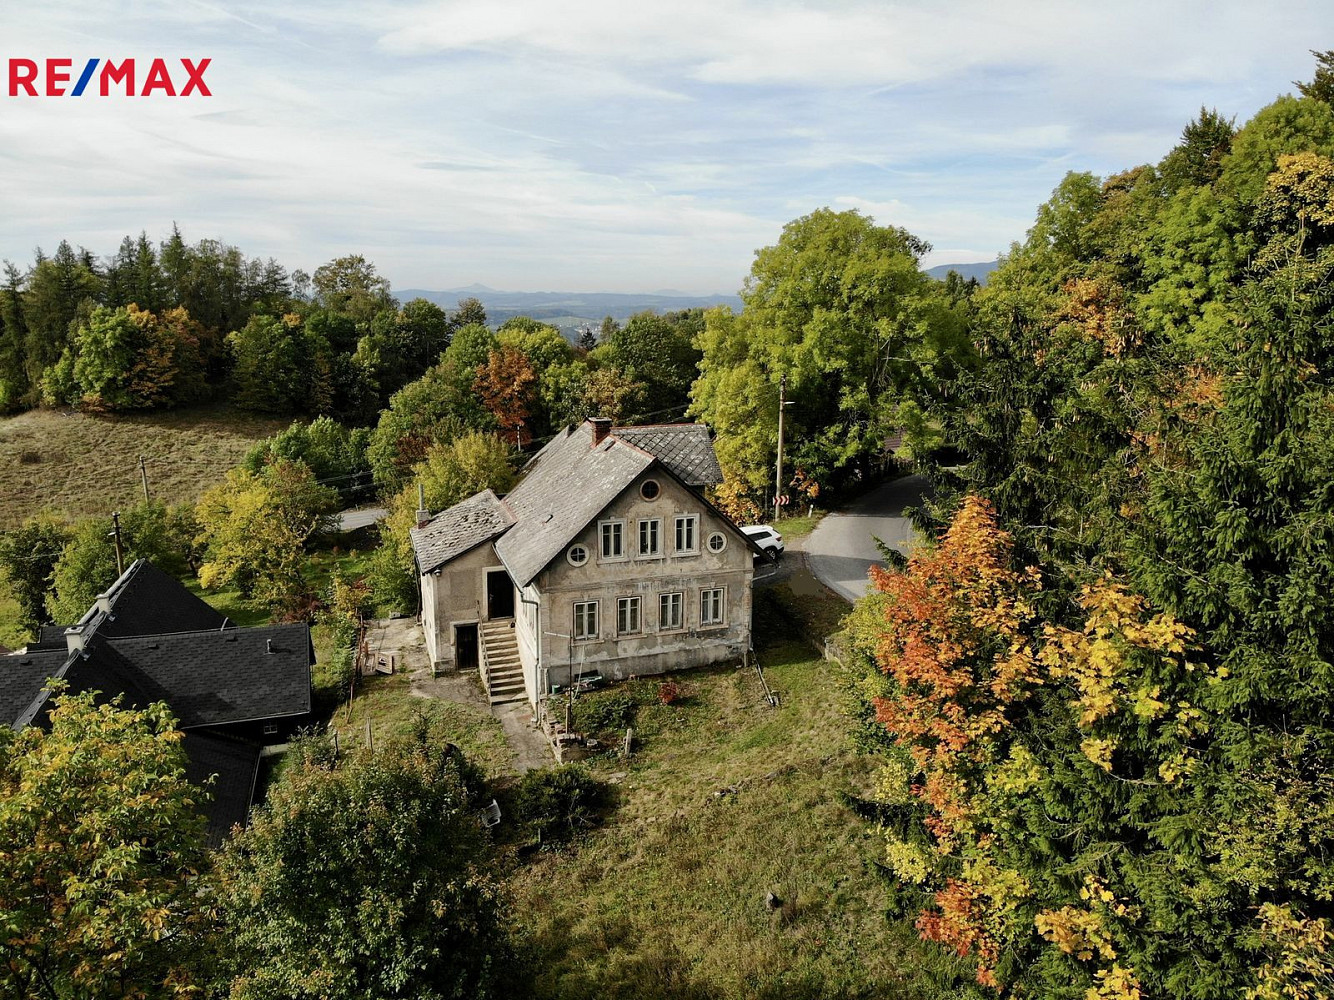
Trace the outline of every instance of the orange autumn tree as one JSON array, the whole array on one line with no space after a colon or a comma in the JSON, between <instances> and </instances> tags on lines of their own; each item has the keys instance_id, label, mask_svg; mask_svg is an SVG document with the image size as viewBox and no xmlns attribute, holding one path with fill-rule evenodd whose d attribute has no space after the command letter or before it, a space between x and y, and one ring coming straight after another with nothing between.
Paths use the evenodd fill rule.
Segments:
<instances>
[{"instance_id":1,"label":"orange autumn tree","mask_svg":"<svg viewBox=\"0 0 1334 1000\"><path fill-rule=\"evenodd\" d=\"M476 390L502 429L502 436L520 446L532 439L531 431L526 425L536 389L537 377L527 356L518 348L508 345L503 345L490 352L486 363L478 366L475 384Z\"/></svg>"},{"instance_id":2,"label":"orange autumn tree","mask_svg":"<svg viewBox=\"0 0 1334 1000\"><path fill-rule=\"evenodd\" d=\"M1194 773L1194 743L1207 728L1201 712L1173 692L1178 678L1199 670L1185 658L1190 631L1167 615L1151 614L1143 602L1107 576L1080 591L1077 629L1042 622L1036 604L1042 586L1037 570L1013 568L1011 536L1000 530L988 501L969 496L936 547L913 556L902 573L873 568L874 592L857 606L849 623L854 643L879 669L867 682L876 720L888 730L894 746L878 780L877 798L909 821L886 827L886 862L901 884L922 897L916 926L923 937L976 960L976 982L1004 993L1033 962L1066 962L1088 998L1135 999L1140 990L1133 966L1118 960L1141 934L1147 906L1124 889L1124 872L1072 851L1063 841L1072 823L1109 829L1125 810L1126 773L1143 773L1142 757L1157 761L1156 773L1136 778L1135 794L1148 796L1179 791Z\"/></svg>"}]
</instances>

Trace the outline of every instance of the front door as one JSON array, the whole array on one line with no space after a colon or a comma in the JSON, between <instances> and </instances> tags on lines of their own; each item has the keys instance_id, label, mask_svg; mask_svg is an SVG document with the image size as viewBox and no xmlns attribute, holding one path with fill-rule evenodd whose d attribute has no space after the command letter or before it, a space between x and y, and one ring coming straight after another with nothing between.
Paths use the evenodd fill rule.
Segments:
<instances>
[{"instance_id":1,"label":"front door","mask_svg":"<svg viewBox=\"0 0 1334 1000\"><path fill-rule=\"evenodd\" d=\"M460 670L478 668L478 624L454 625L455 667Z\"/></svg>"},{"instance_id":2,"label":"front door","mask_svg":"<svg viewBox=\"0 0 1334 1000\"><path fill-rule=\"evenodd\" d=\"M509 618L514 617L514 586L505 570L493 570L486 573L487 615L488 619Z\"/></svg>"}]
</instances>

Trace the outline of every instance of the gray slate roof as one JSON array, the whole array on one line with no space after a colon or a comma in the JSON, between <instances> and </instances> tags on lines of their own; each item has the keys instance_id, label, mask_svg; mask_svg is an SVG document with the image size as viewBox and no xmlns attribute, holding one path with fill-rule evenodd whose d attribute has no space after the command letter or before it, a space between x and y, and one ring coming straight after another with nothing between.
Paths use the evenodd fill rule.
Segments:
<instances>
[{"instance_id":1,"label":"gray slate roof","mask_svg":"<svg viewBox=\"0 0 1334 1000\"><path fill-rule=\"evenodd\" d=\"M591 428L587 423L565 431L547 445L529 467L529 473L505 499L518 523L496 542L495 550L517 586L525 586L628 485L655 461L650 453L619 441L614 433L593 449Z\"/></svg>"},{"instance_id":2,"label":"gray slate roof","mask_svg":"<svg viewBox=\"0 0 1334 1000\"><path fill-rule=\"evenodd\" d=\"M714 451L709 431L706 425L681 423L622 427L614 428L612 434L621 440L647 451L655 457L685 484L696 487L722 483L723 474Z\"/></svg>"},{"instance_id":3,"label":"gray slate roof","mask_svg":"<svg viewBox=\"0 0 1334 1000\"><path fill-rule=\"evenodd\" d=\"M515 523L514 513L491 490L487 489L443 511L422 527L412 529L411 537L420 573L428 573L480 544L491 540Z\"/></svg>"}]
</instances>

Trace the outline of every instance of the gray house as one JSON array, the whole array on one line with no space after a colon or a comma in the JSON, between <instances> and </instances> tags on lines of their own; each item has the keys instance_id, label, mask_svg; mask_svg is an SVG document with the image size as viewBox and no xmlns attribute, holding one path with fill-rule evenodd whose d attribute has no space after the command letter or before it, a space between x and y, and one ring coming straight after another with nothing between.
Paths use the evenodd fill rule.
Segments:
<instances>
[{"instance_id":1,"label":"gray house","mask_svg":"<svg viewBox=\"0 0 1334 1000\"><path fill-rule=\"evenodd\" d=\"M693 423L612 428L609 420L592 419L558 434L530 461L520 484L502 499L488 489L434 516L421 510L412 537L420 579L423 626L429 653L436 669L480 669L492 703L526 699L535 706L549 692L593 674L615 679L682 669L741 657L750 645L753 548L747 536L702 496L701 488L723 479L706 426Z\"/></svg>"}]
</instances>

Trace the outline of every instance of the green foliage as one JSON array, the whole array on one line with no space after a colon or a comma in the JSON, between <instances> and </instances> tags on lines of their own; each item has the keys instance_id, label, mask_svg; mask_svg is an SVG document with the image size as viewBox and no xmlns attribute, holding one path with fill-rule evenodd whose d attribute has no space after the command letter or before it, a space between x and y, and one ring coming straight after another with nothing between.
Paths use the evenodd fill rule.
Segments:
<instances>
[{"instance_id":1,"label":"green foliage","mask_svg":"<svg viewBox=\"0 0 1334 1000\"><path fill-rule=\"evenodd\" d=\"M257 314L241 329L228 335L227 342L232 359L237 403L244 408L261 412L292 413L303 409L310 384L310 374L299 317L291 315L280 318Z\"/></svg>"},{"instance_id":2,"label":"green foliage","mask_svg":"<svg viewBox=\"0 0 1334 1000\"><path fill-rule=\"evenodd\" d=\"M702 353L695 345L695 339L704 331L704 310L695 309L658 316L648 311L631 316L624 327L617 326L608 330L590 357L598 365L617 369L628 381L642 383L646 389L635 401L635 409L623 418L626 423L677 420L689 402L690 387L697 375Z\"/></svg>"},{"instance_id":3,"label":"green foliage","mask_svg":"<svg viewBox=\"0 0 1334 1000\"><path fill-rule=\"evenodd\" d=\"M286 429L256 444L247 454L240 464L249 471L257 474L267 464L278 459L305 463L319 482L334 488L347 500L364 499L366 482L371 474L364 452L371 433L364 428L350 429L327 416L321 416L307 423L295 421Z\"/></svg>"},{"instance_id":4,"label":"green foliage","mask_svg":"<svg viewBox=\"0 0 1334 1000\"><path fill-rule=\"evenodd\" d=\"M598 811L606 800L606 789L584 766L574 764L527 771L514 790L513 797L518 819L535 835L539 842L562 842L595 825Z\"/></svg>"},{"instance_id":5,"label":"green foliage","mask_svg":"<svg viewBox=\"0 0 1334 1000\"><path fill-rule=\"evenodd\" d=\"M491 996L508 950L485 837L478 819L477 771L425 720L412 738L358 751L334 766L328 753L298 751L247 830L230 842L219 860L219 907L232 950L230 995L238 1000L342 997L433 998Z\"/></svg>"},{"instance_id":6,"label":"green foliage","mask_svg":"<svg viewBox=\"0 0 1334 1000\"><path fill-rule=\"evenodd\" d=\"M72 998L198 996L197 975L206 951L201 875L206 859L198 790L184 780L186 760L174 720L163 704L139 710L96 704L92 693L57 696L48 730L34 727L0 737L0 908L6 930L0 946L0 989L6 996Z\"/></svg>"},{"instance_id":7,"label":"green foliage","mask_svg":"<svg viewBox=\"0 0 1334 1000\"><path fill-rule=\"evenodd\" d=\"M52 575L47 605L50 620L64 624L73 624L91 607L97 595L107 589L118 577L111 518L95 518L77 524L63 547ZM197 557L194 540L199 528L190 505L167 506L159 502L136 504L121 513L123 566L127 568L137 559L147 559L164 572L183 578L190 572Z\"/></svg>"},{"instance_id":8,"label":"green foliage","mask_svg":"<svg viewBox=\"0 0 1334 1000\"><path fill-rule=\"evenodd\" d=\"M954 405L926 410L966 457L935 465L937 530L969 491L987 497L1012 548L997 573L1037 564L1043 586L1018 585L1008 618L993 606L933 607L923 595L952 578L917 561L858 618L888 674L869 694L909 763L897 756L900 797L890 867L919 881L928 904L923 933L976 955L1005 988L1043 996L1319 996L1334 971L1327 944L1328 901L1334 890L1329 700L1334 687L1334 623L1321 596L1334 584L1334 510L1325 484L1334 476L1331 285L1334 280L1334 118L1325 102L1282 97L1236 132L1218 115L1204 112L1160 169L1140 168L1100 184L1072 176L973 300L972 336L984 364L955 382ZM916 614L922 634L900 646L876 633ZM996 599L999 588L977 589L962 572L950 600ZM928 723L915 713L938 696L953 706ZM971 572L987 564L971 549L959 565Z\"/></svg>"},{"instance_id":9,"label":"green foliage","mask_svg":"<svg viewBox=\"0 0 1334 1000\"><path fill-rule=\"evenodd\" d=\"M19 528L0 536L0 570L19 607L19 622L22 628L35 636L37 629L51 620L46 607L47 596L52 588L53 575L62 552L70 538L69 529L62 521L49 514L39 514L25 521Z\"/></svg>"},{"instance_id":10,"label":"green foliage","mask_svg":"<svg viewBox=\"0 0 1334 1000\"><path fill-rule=\"evenodd\" d=\"M225 483L203 494L195 510L200 527L199 542L206 554L198 575L205 589L234 585L251 604L281 614L295 610L309 592L305 577L305 544L315 534L331 527L338 507L337 491L317 483L313 474L305 464L280 459L265 466L258 474L239 468L228 473Z\"/></svg>"},{"instance_id":11,"label":"green foliage","mask_svg":"<svg viewBox=\"0 0 1334 1000\"><path fill-rule=\"evenodd\" d=\"M760 250L742 293L744 311L735 316L725 309L710 310L695 344L703 353L689 411L716 429L718 454L725 469L759 488L767 480L776 448L778 380L786 374L792 406L787 415L789 459L822 483L851 474L881 449L885 438L897 426L896 409L908 399L925 399L967 361L970 353L958 309L917 264L927 246L901 229L876 226L856 212L836 213L823 209L786 225L778 244Z\"/></svg>"},{"instance_id":12,"label":"green foliage","mask_svg":"<svg viewBox=\"0 0 1334 1000\"><path fill-rule=\"evenodd\" d=\"M596 691L580 696L575 700L572 710L574 727L578 731L590 734L602 734L618 730L622 731L634 724L638 703L630 692L623 687L617 687L606 691Z\"/></svg>"},{"instance_id":13,"label":"green foliage","mask_svg":"<svg viewBox=\"0 0 1334 1000\"><path fill-rule=\"evenodd\" d=\"M410 533L416 522L420 486L428 510L437 513L487 488L501 494L508 492L516 478L516 450L494 434L470 431L448 443L431 446L423 460L413 467L413 479L391 500L389 516L380 525L381 544L373 559L370 576L376 600L383 607L402 611L414 607L417 599L417 580Z\"/></svg>"}]
</instances>

